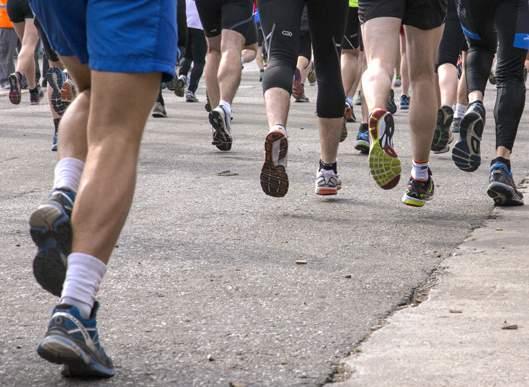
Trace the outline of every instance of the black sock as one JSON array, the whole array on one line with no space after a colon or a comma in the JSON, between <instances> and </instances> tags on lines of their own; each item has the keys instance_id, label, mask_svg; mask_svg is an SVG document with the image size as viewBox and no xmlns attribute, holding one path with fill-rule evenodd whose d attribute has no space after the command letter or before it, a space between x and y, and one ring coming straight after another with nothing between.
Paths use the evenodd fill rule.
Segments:
<instances>
[{"instance_id":1,"label":"black sock","mask_svg":"<svg viewBox=\"0 0 529 387\"><path fill-rule=\"evenodd\" d=\"M498 157L494 159L493 159L491 163L491 165L497 162L505 164L508 168L510 172L511 170L511 164L509 159L506 159L502 157Z\"/></svg>"},{"instance_id":2,"label":"black sock","mask_svg":"<svg viewBox=\"0 0 529 387\"><path fill-rule=\"evenodd\" d=\"M321 159L320 162L320 168L318 169L333 170L336 174L337 172L337 162L335 162L331 164L324 163Z\"/></svg>"}]
</instances>

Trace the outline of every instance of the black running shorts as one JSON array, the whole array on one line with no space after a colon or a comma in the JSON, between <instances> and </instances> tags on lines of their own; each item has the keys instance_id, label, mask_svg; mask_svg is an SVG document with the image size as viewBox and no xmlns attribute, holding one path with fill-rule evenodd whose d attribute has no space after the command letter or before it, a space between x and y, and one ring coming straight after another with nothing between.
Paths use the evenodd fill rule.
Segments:
<instances>
[{"instance_id":1,"label":"black running shorts","mask_svg":"<svg viewBox=\"0 0 529 387\"><path fill-rule=\"evenodd\" d=\"M344 38L342 42L342 49L356 49L361 48L362 44L362 40L361 33L360 24L358 16L358 7L348 7L348 15L346 21L346 29L344 34Z\"/></svg>"},{"instance_id":2,"label":"black running shorts","mask_svg":"<svg viewBox=\"0 0 529 387\"><path fill-rule=\"evenodd\" d=\"M448 9L445 26L439 49L438 62L438 66L449 63L456 66L458 61L459 56L462 51L466 51L468 48L465 37L462 30L457 13L457 10L455 0L448 0Z\"/></svg>"},{"instance_id":3,"label":"black running shorts","mask_svg":"<svg viewBox=\"0 0 529 387\"><path fill-rule=\"evenodd\" d=\"M253 4L252 0L196 0L196 5L205 33L207 37L214 37L220 35L223 29L236 31L245 36L249 28L253 28L253 17L252 19Z\"/></svg>"},{"instance_id":4,"label":"black running shorts","mask_svg":"<svg viewBox=\"0 0 529 387\"><path fill-rule=\"evenodd\" d=\"M245 46L250 46L256 44L258 39L257 34L257 28L255 23L252 18L251 24L250 22L249 27L243 35L245 38Z\"/></svg>"},{"instance_id":5,"label":"black running shorts","mask_svg":"<svg viewBox=\"0 0 529 387\"><path fill-rule=\"evenodd\" d=\"M432 29L441 26L444 22L446 16L447 6L447 0L359 0L359 19L362 24L372 19L384 17L393 17L401 19L403 24L426 30Z\"/></svg>"},{"instance_id":6,"label":"black running shorts","mask_svg":"<svg viewBox=\"0 0 529 387\"><path fill-rule=\"evenodd\" d=\"M33 19L34 17L32 12L29 6L28 0L8 0L7 5L7 10L9 18L13 23L20 23L25 21L25 19Z\"/></svg>"}]
</instances>

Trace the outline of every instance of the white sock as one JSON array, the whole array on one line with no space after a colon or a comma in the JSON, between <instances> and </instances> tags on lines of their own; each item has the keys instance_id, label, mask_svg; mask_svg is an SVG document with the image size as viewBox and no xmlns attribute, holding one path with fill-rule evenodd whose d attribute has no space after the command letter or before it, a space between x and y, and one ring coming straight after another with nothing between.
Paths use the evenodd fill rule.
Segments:
<instances>
[{"instance_id":1,"label":"white sock","mask_svg":"<svg viewBox=\"0 0 529 387\"><path fill-rule=\"evenodd\" d=\"M95 297L103 277L106 271L106 265L100 260L90 255L81 253L71 253L68 257L68 261L66 277L63 287L60 303L74 306L78 308L82 317L86 319L90 316L95 301Z\"/></svg>"},{"instance_id":2,"label":"white sock","mask_svg":"<svg viewBox=\"0 0 529 387\"><path fill-rule=\"evenodd\" d=\"M224 100L220 100L219 104L230 117L232 113L231 107L231 104Z\"/></svg>"},{"instance_id":3,"label":"white sock","mask_svg":"<svg viewBox=\"0 0 529 387\"><path fill-rule=\"evenodd\" d=\"M78 190L82 173L84 168L84 161L75 158L68 157L66 158L60 159L56 165L54 173L54 180L53 189L65 188L71 190L75 192Z\"/></svg>"},{"instance_id":4,"label":"white sock","mask_svg":"<svg viewBox=\"0 0 529 387\"><path fill-rule=\"evenodd\" d=\"M287 134L287 128L283 125L280 124L276 124L270 128L269 131L270 132L274 131L279 129L280 130Z\"/></svg>"},{"instance_id":5,"label":"white sock","mask_svg":"<svg viewBox=\"0 0 529 387\"><path fill-rule=\"evenodd\" d=\"M414 180L423 181L427 181L429 177L428 169L429 167L429 163L417 163L413 160L413 165L411 173L411 175Z\"/></svg>"},{"instance_id":6,"label":"white sock","mask_svg":"<svg viewBox=\"0 0 529 387\"><path fill-rule=\"evenodd\" d=\"M457 103L455 106L454 113L454 118L463 118L465 112L467 108L467 106L462 104Z\"/></svg>"}]
</instances>

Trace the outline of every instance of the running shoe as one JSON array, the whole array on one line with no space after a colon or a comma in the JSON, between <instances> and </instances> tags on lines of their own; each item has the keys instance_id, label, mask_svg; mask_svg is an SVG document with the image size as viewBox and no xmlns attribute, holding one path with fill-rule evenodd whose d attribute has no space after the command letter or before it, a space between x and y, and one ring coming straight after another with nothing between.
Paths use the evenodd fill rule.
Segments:
<instances>
[{"instance_id":1,"label":"running shoe","mask_svg":"<svg viewBox=\"0 0 529 387\"><path fill-rule=\"evenodd\" d=\"M304 86L302 82L301 81L301 74L300 69L296 68L294 73L292 87L292 95L295 99L296 101L303 96L304 96Z\"/></svg>"},{"instance_id":2,"label":"running shoe","mask_svg":"<svg viewBox=\"0 0 529 387\"><path fill-rule=\"evenodd\" d=\"M406 95L402 94L400 98L400 110L409 110L410 104L410 97Z\"/></svg>"},{"instance_id":3,"label":"running shoe","mask_svg":"<svg viewBox=\"0 0 529 387\"><path fill-rule=\"evenodd\" d=\"M310 102L310 99L304 94L300 96L296 98L295 97L295 102L298 103L306 103Z\"/></svg>"},{"instance_id":4,"label":"running shoe","mask_svg":"<svg viewBox=\"0 0 529 387\"><path fill-rule=\"evenodd\" d=\"M314 64L315 63L311 62L311 68L309 72L308 71L307 79L312 87L313 86L314 86L317 80L317 77Z\"/></svg>"},{"instance_id":5,"label":"running shoe","mask_svg":"<svg viewBox=\"0 0 529 387\"><path fill-rule=\"evenodd\" d=\"M351 123L357 122L356 121L356 119L353 108L353 103L346 98L344 110L344 115L346 122Z\"/></svg>"},{"instance_id":6,"label":"running shoe","mask_svg":"<svg viewBox=\"0 0 529 387\"><path fill-rule=\"evenodd\" d=\"M58 149L58 135L56 131L53 135L52 140L52 142L51 151L56 152Z\"/></svg>"},{"instance_id":7,"label":"running shoe","mask_svg":"<svg viewBox=\"0 0 529 387\"><path fill-rule=\"evenodd\" d=\"M259 74L259 82L262 82L264 74L264 69L260 69Z\"/></svg>"},{"instance_id":8,"label":"running shoe","mask_svg":"<svg viewBox=\"0 0 529 387\"><path fill-rule=\"evenodd\" d=\"M289 186L289 180L286 172L288 149L288 142L286 134L282 131L276 130L270 132L265 139L265 161L261 170L260 179L262 189L265 194L275 197L283 197L287 194Z\"/></svg>"},{"instance_id":9,"label":"running shoe","mask_svg":"<svg viewBox=\"0 0 529 387\"><path fill-rule=\"evenodd\" d=\"M20 72L16 72L9 75L8 80L10 86L9 97L10 102L17 105L20 104L21 100L21 85L22 75Z\"/></svg>"},{"instance_id":10,"label":"running shoe","mask_svg":"<svg viewBox=\"0 0 529 387\"><path fill-rule=\"evenodd\" d=\"M354 105L357 106L361 106L362 104L362 92L360 89L354 97L353 100Z\"/></svg>"},{"instance_id":11,"label":"running shoe","mask_svg":"<svg viewBox=\"0 0 529 387\"><path fill-rule=\"evenodd\" d=\"M427 201L432 200L434 194L435 188L434 182L432 176L431 170L428 169L429 176L427 181L419 181L414 179L410 177L407 188L402 198L402 202L408 206L419 207L423 207Z\"/></svg>"},{"instance_id":12,"label":"running shoe","mask_svg":"<svg viewBox=\"0 0 529 387\"><path fill-rule=\"evenodd\" d=\"M370 147L369 136L369 128L367 123L362 123L359 128L354 148L359 151L363 154L368 154L369 152Z\"/></svg>"},{"instance_id":13,"label":"running shoe","mask_svg":"<svg viewBox=\"0 0 529 387\"><path fill-rule=\"evenodd\" d=\"M207 93L207 89L206 92L206 103L204 107L205 109L208 113L211 112L212 109L211 106L208 94Z\"/></svg>"},{"instance_id":14,"label":"running shoe","mask_svg":"<svg viewBox=\"0 0 529 387\"><path fill-rule=\"evenodd\" d=\"M512 173L509 168L505 163L493 160L490 167L489 184L487 194L493 199L496 206L518 206L524 204L523 195L517 188L513 178Z\"/></svg>"},{"instance_id":15,"label":"running shoe","mask_svg":"<svg viewBox=\"0 0 529 387\"><path fill-rule=\"evenodd\" d=\"M450 130L451 125L453 120L454 112L452 108L448 106L444 105L438 110L436 127L434 133L431 149L434 153L445 153L449 151L449 145L451 138L453 141L453 136Z\"/></svg>"},{"instance_id":16,"label":"running shoe","mask_svg":"<svg viewBox=\"0 0 529 387\"><path fill-rule=\"evenodd\" d=\"M348 134L348 132L346 124L346 120L344 119L342 122L342 128L340 133L340 137L339 141L342 142L347 138Z\"/></svg>"},{"instance_id":17,"label":"running shoe","mask_svg":"<svg viewBox=\"0 0 529 387\"><path fill-rule=\"evenodd\" d=\"M477 101L470 104L461 122L460 131L460 139L454 146L452 154L452 158L457 167L462 170L468 172L472 172L478 169L481 163L480 150L480 144L485 123L485 110L481 101Z\"/></svg>"},{"instance_id":18,"label":"running shoe","mask_svg":"<svg viewBox=\"0 0 529 387\"><path fill-rule=\"evenodd\" d=\"M387 112L388 110L391 114L395 114L397 111L397 106L394 100L394 90L392 89L390 89L390 91L387 102L386 106Z\"/></svg>"},{"instance_id":19,"label":"running shoe","mask_svg":"<svg viewBox=\"0 0 529 387\"><path fill-rule=\"evenodd\" d=\"M199 102L198 98L196 97L195 93L189 90L187 90L185 96L185 98L186 102L191 103L195 103Z\"/></svg>"},{"instance_id":20,"label":"running shoe","mask_svg":"<svg viewBox=\"0 0 529 387\"><path fill-rule=\"evenodd\" d=\"M378 185L384 189L392 189L397 185L400 179L401 169L401 163L393 147L394 122L392 114L382 109L377 109L371 113L369 120L370 145L369 158L369 165L371 174Z\"/></svg>"},{"instance_id":21,"label":"running shoe","mask_svg":"<svg viewBox=\"0 0 529 387\"><path fill-rule=\"evenodd\" d=\"M401 77L400 75L396 75L395 79L393 83L393 87L398 88L396 87L400 87L402 83L401 81Z\"/></svg>"},{"instance_id":22,"label":"running shoe","mask_svg":"<svg viewBox=\"0 0 529 387\"><path fill-rule=\"evenodd\" d=\"M74 100L77 94L77 90L73 81L69 76L67 72L64 72L65 78L63 85L61 89L61 98L64 104L66 109L73 100Z\"/></svg>"},{"instance_id":23,"label":"running shoe","mask_svg":"<svg viewBox=\"0 0 529 387\"><path fill-rule=\"evenodd\" d=\"M317 173L315 184L315 193L318 195L325 196L336 195L341 188L341 181L337 173L332 169L327 169L322 167L322 163L320 160L320 167Z\"/></svg>"},{"instance_id":24,"label":"running shoe","mask_svg":"<svg viewBox=\"0 0 529 387\"><path fill-rule=\"evenodd\" d=\"M180 75L176 81L175 84L174 94L179 97L184 97L186 88L187 86L187 77L184 75Z\"/></svg>"},{"instance_id":25,"label":"running shoe","mask_svg":"<svg viewBox=\"0 0 529 387\"><path fill-rule=\"evenodd\" d=\"M72 191L64 189L57 189L51 193L46 203L39 206L32 214L29 221L30 227L30 232L32 239L37 246L38 250L33 262L33 273L38 283L46 290L56 296L60 296L66 273L67 257L71 251L72 234L70 220L76 193Z\"/></svg>"},{"instance_id":26,"label":"running shoe","mask_svg":"<svg viewBox=\"0 0 529 387\"><path fill-rule=\"evenodd\" d=\"M158 102L155 102L152 113L152 117L157 118L166 118L167 116L166 108L165 107L162 103L157 101Z\"/></svg>"},{"instance_id":27,"label":"running shoe","mask_svg":"<svg viewBox=\"0 0 529 387\"><path fill-rule=\"evenodd\" d=\"M55 364L63 364L64 368L62 374L67 377L87 377L108 378L114 376L114 369L112 361L106 353L100 343L97 328L96 316L99 305L96 301L91 316L87 319L82 318L78 309L74 306L63 304L57 305L54 309L44 338L37 347L37 353L44 359Z\"/></svg>"},{"instance_id":28,"label":"running shoe","mask_svg":"<svg viewBox=\"0 0 529 387\"><path fill-rule=\"evenodd\" d=\"M460 133L460 129L462 118L458 117L454 117L452 122L451 129L450 129L452 133Z\"/></svg>"},{"instance_id":29,"label":"running shoe","mask_svg":"<svg viewBox=\"0 0 529 387\"><path fill-rule=\"evenodd\" d=\"M36 105L40 104L41 97L42 91L40 87L40 85L39 85L33 89L31 89L29 90L30 98L30 104L32 105Z\"/></svg>"},{"instance_id":30,"label":"running shoe","mask_svg":"<svg viewBox=\"0 0 529 387\"><path fill-rule=\"evenodd\" d=\"M166 85L167 89L174 92L176 87L176 82L178 78L177 77L173 77L170 81L166 83Z\"/></svg>"},{"instance_id":31,"label":"running shoe","mask_svg":"<svg viewBox=\"0 0 529 387\"><path fill-rule=\"evenodd\" d=\"M232 147L231 124L231 119L222 106L218 106L209 113L209 121L212 126L213 130L213 139L212 144L216 146L219 150L224 151L229 151Z\"/></svg>"},{"instance_id":32,"label":"running shoe","mask_svg":"<svg viewBox=\"0 0 529 387\"><path fill-rule=\"evenodd\" d=\"M63 73L59 68L54 67L50 67L46 75L47 81L52 90L51 99L51 104L53 109L59 116L63 115L66 108L62 100L61 95L61 90L63 86L64 82L64 78Z\"/></svg>"}]
</instances>

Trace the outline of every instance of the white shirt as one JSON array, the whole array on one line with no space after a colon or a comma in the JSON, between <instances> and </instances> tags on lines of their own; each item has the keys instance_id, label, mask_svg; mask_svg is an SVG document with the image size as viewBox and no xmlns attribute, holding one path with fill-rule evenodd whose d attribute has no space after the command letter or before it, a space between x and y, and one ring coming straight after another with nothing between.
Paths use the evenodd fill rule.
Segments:
<instances>
[{"instance_id":1,"label":"white shirt","mask_svg":"<svg viewBox=\"0 0 529 387\"><path fill-rule=\"evenodd\" d=\"M195 2L195 0L186 0L186 6L187 28L191 28L203 30L203 27L200 20L197 8Z\"/></svg>"}]
</instances>

